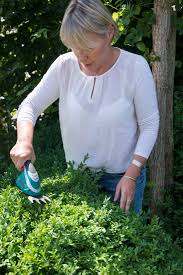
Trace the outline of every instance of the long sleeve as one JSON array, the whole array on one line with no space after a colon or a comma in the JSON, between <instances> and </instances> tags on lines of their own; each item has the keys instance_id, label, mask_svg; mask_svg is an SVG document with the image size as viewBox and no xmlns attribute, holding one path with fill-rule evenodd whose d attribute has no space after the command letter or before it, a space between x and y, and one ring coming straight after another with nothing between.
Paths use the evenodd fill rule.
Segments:
<instances>
[{"instance_id":1,"label":"long sleeve","mask_svg":"<svg viewBox=\"0 0 183 275\"><path fill-rule=\"evenodd\" d=\"M50 105L59 98L59 83L58 76L59 78L58 72L59 72L58 68L59 62L59 56L52 64L39 83L34 89L24 100L19 107L18 111L17 122L26 121L30 121L35 125L37 119L40 114Z\"/></svg>"},{"instance_id":2,"label":"long sleeve","mask_svg":"<svg viewBox=\"0 0 183 275\"><path fill-rule=\"evenodd\" d=\"M142 56L139 60L138 68L138 75L136 81L136 91L134 99L135 108L138 125L140 133L136 146L134 154L136 154L146 158L148 158L152 150L157 138L159 126L159 114L157 101L155 85L153 77L149 66L146 60Z\"/></svg>"},{"instance_id":3,"label":"long sleeve","mask_svg":"<svg viewBox=\"0 0 183 275\"><path fill-rule=\"evenodd\" d=\"M118 59L111 69L103 74L96 77L95 90L95 96L90 97L93 86L93 76L88 76L81 72L77 59L72 52L60 56L51 66L40 82L22 103L19 109L18 117L18 121L32 121L34 125L38 116L51 104L60 97L59 110L60 126L66 161L74 161L77 167L87 154L90 156L86 163L88 167L98 170L105 168L108 173L118 173L126 171L127 167L131 163L134 153L141 156L148 158L157 138L159 123L159 115L154 81L147 61L141 56L122 50Z\"/></svg>"}]
</instances>

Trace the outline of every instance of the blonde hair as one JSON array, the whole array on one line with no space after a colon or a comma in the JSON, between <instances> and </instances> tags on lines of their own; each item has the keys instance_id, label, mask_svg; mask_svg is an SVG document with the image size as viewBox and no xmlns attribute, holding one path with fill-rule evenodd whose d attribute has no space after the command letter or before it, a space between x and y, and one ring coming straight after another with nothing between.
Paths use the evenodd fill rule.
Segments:
<instances>
[{"instance_id":1,"label":"blonde hair","mask_svg":"<svg viewBox=\"0 0 183 275\"><path fill-rule=\"evenodd\" d=\"M61 40L66 47L71 48L74 44L74 47L79 47L85 49L91 49L97 46L95 41L90 41L87 36L87 33L94 33L104 38L107 36L109 26L113 26L114 30L113 38L118 32L118 28L109 11L100 0L71 0L68 6L64 15L60 31L60 36Z\"/></svg>"}]
</instances>

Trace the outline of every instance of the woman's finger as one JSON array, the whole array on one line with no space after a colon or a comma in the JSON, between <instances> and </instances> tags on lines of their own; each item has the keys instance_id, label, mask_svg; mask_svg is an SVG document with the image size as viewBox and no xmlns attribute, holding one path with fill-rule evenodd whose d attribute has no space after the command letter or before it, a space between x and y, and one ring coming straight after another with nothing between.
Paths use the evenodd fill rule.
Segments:
<instances>
[{"instance_id":1,"label":"woman's finger","mask_svg":"<svg viewBox=\"0 0 183 275\"><path fill-rule=\"evenodd\" d=\"M121 189L121 187L119 183L116 188L114 199L114 201L117 201L120 195Z\"/></svg>"},{"instance_id":2,"label":"woman's finger","mask_svg":"<svg viewBox=\"0 0 183 275\"><path fill-rule=\"evenodd\" d=\"M133 199L127 199L126 201L125 212L127 213L129 211L132 200Z\"/></svg>"},{"instance_id":3,"label":"woman's finger","mask_svg":"<svg viewBox=\"0 0 183 275\"><path fill-rule=\"evenodd\" d=\"M24 166L25 160L19 159L16 163L15 165L18 170L21 171L22 171Z\"/></svg>"},{"instance_id":4,"label":"woman's finger","mask_svg":"<svg viewBox=\"0 0 183 275\"><path fill-rule=\"evenodd\" d=\"M121 208L125 210L127 198L127 193L124 191L121 192L120 206Z\"/></svg>"}]
</instances>

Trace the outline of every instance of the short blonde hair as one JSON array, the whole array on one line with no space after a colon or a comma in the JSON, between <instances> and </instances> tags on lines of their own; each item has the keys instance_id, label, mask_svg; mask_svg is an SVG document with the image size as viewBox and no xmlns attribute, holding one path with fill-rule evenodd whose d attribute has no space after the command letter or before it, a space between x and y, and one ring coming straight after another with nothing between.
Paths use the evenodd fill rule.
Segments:
<instances>
[{"instance_id":1,"label":"short blonde hair","mask_svg":"<svg viewBox=\"0 0 183 275\"><path fill-rule=\"evenodd\" d=\"M91 49L97 46L96 45L95 41L89 41L87 37L87 33L94 33L104 38L107 34L109 25L112 25L114 29L114 36L116 36L118 32L118 28L109 11L100 0L71 0L68 6L64 15L60 31L60 37L62 42L66 47L70 48L74 45L75 47L79 47L85 49Z\"/></svg>"}]
</instances>

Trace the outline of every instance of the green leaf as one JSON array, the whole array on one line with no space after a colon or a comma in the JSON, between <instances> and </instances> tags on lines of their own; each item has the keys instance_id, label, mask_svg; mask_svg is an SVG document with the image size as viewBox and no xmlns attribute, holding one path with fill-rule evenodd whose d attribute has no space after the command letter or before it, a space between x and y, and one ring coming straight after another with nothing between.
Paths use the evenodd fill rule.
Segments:
<instances>
[{"instance_id":1,"label":"green leaf","mask_svg":"<svg viewBox=\"0 0 183 275\"><path fill-rule=\"evenodd\" d=\"M130 18L129 17L125 17L123 20L124 25L129 25L130 21Z\"/></svg>"},{"instance_id":2,"label":"green leaf","mask_svg":"<svg viewBox=\"0 0 183 275\"><path fill-rule=\"evenodd\" d=\"M19 90L16 94L17 96L21 96L22 95L29 90L32 85L32 83L27 84L26 87L25 85L23 89Z\"/></svg>"},{"instance_id":3,"label":"green leaf","mask_svg":"<svg viewBox=\"0 0 183 275\"><path fill-rule=\"evenodd\" d=\"M134 8L134 15L139 15L141 11L141 9L140 5L135 5Z\"/></svg>"},{"instance_id":4,"label":"green leaf","mask_svg":"<svg viewBox=\"0 0 183 275\"><path fill-rule=\"evenodd\" d=\"M141 42L137 42L136 45L139 50L143 52L145 52L146 47L144 43L145 42L139 41Z\"/></svg>"},{"instance_id":5,"label":"green leaf","mask_svg":"<svg viewBox=\"0 0 183 275\"><path fill-rule=\"evenodd\" d=\"M123 32L125 28L124 29L124 25L120 25L118 28L120 32Z\"/></svg>"},{"instance_id":6,"label":"green leaf","mask_svg":"<svg viewBox=\"0 0 183 275\"><path fill-rule=\"evenodd\" d=\"M47 28L42 28L40 29L35 33L31 35L31 42L34 42L35 39L38 39L43 35L44 38L47 39L47 32L48 32Z\"/></svg>"},{"instance_id":7,"label":"green leaf","mask_svg":"<svg viewBox=\"0 0 183 275\"><path fill-rule=\"evenodd\" d=\"M181 60L177 60L175 64L176 67L180 69L182 66L182 61Z\"/></svg>"},{"instance_id":8,"label":"green leaf","mask_svg":"<svg viewBox=\"0 0 183 275\"><path fill-rule=\"evenodd\" d=\"M116 22L117 21L119 17L119 13L118 12L114 12L112 15L113 20Z\"/></svg>"}]
</instances>

